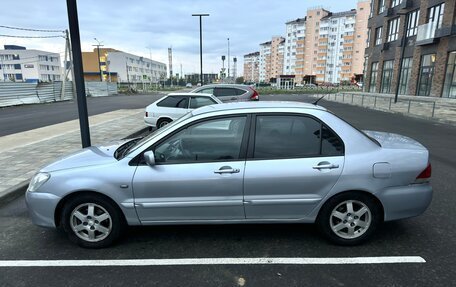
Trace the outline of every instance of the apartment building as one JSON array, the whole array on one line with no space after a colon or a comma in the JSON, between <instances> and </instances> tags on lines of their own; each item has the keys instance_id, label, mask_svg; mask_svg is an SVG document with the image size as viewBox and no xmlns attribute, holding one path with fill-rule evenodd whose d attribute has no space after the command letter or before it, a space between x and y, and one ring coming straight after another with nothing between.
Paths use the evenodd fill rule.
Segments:
<instances>
[{"instance_id":1,"label":"apartment building","mask_svg":"<svg viewBox=\"0 0 456 287\"><path fill-rule=\"evenodd\" d=\"M355 22L356 10L335 13L330 13L326 16L320 19L320 24L319 39L317 55L316 74L316 81L319 83L337 83L350 81L352 74L352 69L351 71L353 53Z\"/></svg>"},{"instance_id":2,"label":"apartment building","mask_svg":"<svg viewBox=\"0 0 456 287\"><path fill-rule=\"evenodd\" d=\"M13 45L5 45L3 50L0 50L0 81L27 82L43 82L60 81L61 79L62 69L59 54L40 50L28 49L25 47Z\"/></svg>"},{"instance_id":3,"label":"apartment building","mask_svg":"<svg viewBox=\"0 0 456 287\"><path fill-rule=\"evenodd\" d=\"M263 83L268 82L270 81L271 75L271 45L272 41L268 41L260 44L259 59L259 82Z\"/></svg>"},{"instance_id":4,"label":"apartment building","mask_svg":"<svg viewBox=\"0 0 456 287\"><path fill-rule=\"evenodd\" d=\"M366 51L366 61L367 65L366 74L365 89L370 92L393 93L398 89L400 95L411 95L456 98L456 31L455 27L456 5L454 0L419 0L415 1L405 0L373 0L370 17L368 23L369 39Z\"/></svg>"},{"instance_id":5,"label":"apartment building","mask_svg":"<svg viewBox=\"0 0 456 287\"><path fill-rule=\"evenodd\" d=\"M348 11L334 13L319 7L309 9L306 16L286 23L285 49L283 69L283 75L295 75L295 83L299 84L308 83L340 83L346 81L361 80L363 75L364 55L367 39L367 24L369 13L370 0L359 0L356 8Z\"/></svg>"},{"instance_id":6,"label":"apartment building","mask_svg":"<svg viewBox=\"0 0 456 287\"><path fill-rule=\"evenodd\" d=\"M244 55L244 66L243 73L244 80L245 82L258 83L259 81L259 70L260 52L255 52Z\"/></svg>"},{"instance_id":7,"label":"apartment building","mask_svg":"<svg viewBox=\"0 0 456 287\"><path fill-rule=\"evenodd\" d=\"M285 38L278 36L273 36L271 41L265 42L260 44L259 59L259 82L270 83L271 79L274 83L278 77L283 73L284 54L285 46Z\"/></svg>"},{"instance_id":8,"label":"apartment building","mask_svg":"<svg viewBox=\"0 0 456 287\"><path fill-rule=\"evenodd\" d=\"M327 39L321 39L321 42L319 36L321 19L327 16L330 12L320 7L316 8L312 8L307 11L306 22L305 37L304 52L304 56L303 81L306 83L314 83L316 79L317 69L317 63L322 61L318 61L318 53L319 47L323 45L323 42L327 41Z\"/></svg>"},{"instance_id":9,"label":"apartment building","mask_svg":"<svg viewBox=\"0 0 456 287\"><path fill-rule=\"evenodd\" d=\"M293 20L286 23L286 30L284 46L284 51L283 74L286 75L295 75L295 80L302 83L304 68L304 45L305 41L306 21L306 17Z\"/></svg>"},{"instance_id":10,"label":"apartment building","mask_svg":"<svg viewBox=\"0 0 456 287\"><path fill-rule=\"evenodd\" d=\"M110 48L100 48L99 52L96 47L92 52L82 52L83 61L84 77L86 81L102 81L141 83L156 83L166 78L167 71L166 64L143 57ZM100 56L98 60L98 52Z\"/></svg>"}]
</instances>

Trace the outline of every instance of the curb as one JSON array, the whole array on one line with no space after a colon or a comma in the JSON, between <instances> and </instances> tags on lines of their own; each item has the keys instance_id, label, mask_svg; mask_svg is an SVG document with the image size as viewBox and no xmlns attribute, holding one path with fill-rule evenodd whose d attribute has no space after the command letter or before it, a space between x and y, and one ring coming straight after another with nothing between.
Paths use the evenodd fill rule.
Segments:
<instances>
[{"instance_id":1,"label":"curb","mask_svg":"<svg viewBox=\"0 0 456 287\"><path fill-rule=\"evenodd\" d=\"M0 194L0 206L3 206L25 194L27 188L30 181L30 179L29 179L7 189ZM142 128L123 138L124 139L134 138L148 131L150 129L147 127L143 128Z\"/></svg>"}]
</instances>

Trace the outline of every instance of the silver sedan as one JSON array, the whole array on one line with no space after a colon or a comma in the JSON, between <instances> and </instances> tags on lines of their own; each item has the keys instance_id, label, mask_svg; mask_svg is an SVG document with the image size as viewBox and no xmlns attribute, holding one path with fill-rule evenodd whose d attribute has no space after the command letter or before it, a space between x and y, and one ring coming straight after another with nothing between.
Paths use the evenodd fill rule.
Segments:
<instances>
[{"instance_id":1,"label":"silver sedan","mask_svg":"<svg viewBox=\"0 0 456 287\"><path fill-rule=\"evenodd\" d=\"M432 188L429 182L431 174L428 150L415 140L396 134L358 130L323 107L295 102L246 102L208 106L197 109L146 137L84 149L44 167L33 177L26 193L26 201L34 224L46 227L63 227L71 240L83 247L96 248L108 246L121 236L129 225L265 223L316 223L325 237L338 244L353 245L363 242L372 235L381 222L421 215L431 203Z\"/></svg>"}]
</instances>

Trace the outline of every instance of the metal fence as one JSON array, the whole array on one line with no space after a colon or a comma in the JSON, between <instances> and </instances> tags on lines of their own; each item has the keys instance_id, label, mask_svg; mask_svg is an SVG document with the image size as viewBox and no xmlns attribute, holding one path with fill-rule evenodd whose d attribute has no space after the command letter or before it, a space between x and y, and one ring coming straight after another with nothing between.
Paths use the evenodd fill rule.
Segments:
<instances>
[{"instance_id":1,"label":"metal fence","mask_svg":"<svg viewBox=\"0 0 456 287\"><path fill-rule=\"evenodd\" d=\"M65 100L70 100L74 98L73 89L73 82L66 82L65 87L65 91L62 98L62 82L42 83L28 83L6 82L0 82L0 107L28 104L53 102ZM98 82L85 82L87 96L97 97L113 95L117 94L117 87L116 83Z\"/></svg>"},{"instance_id":2,"label":"metal fence","mask_svg":"<svg viewBox=\"0 0 456 287\"><path fill-rule=\"evenodd\" d=\"M94 97L98 97L114 95L118 93L117 87L117 83L107 82L85 82L86 94L88 96Z\"/></svg>"},{"instance_id":3,"label":"metal fence","mask_svg":"<svg viewBox=\"0 0 456 287\"><path fill-rule=\"evenodd\" d=\"M53 102L55 101L68 100L73 98L73 88L71 82L67 82L65 86L65 92L62 99L62 82L55 82L51 83L0 83L0 107L25 104L40 103Z\"/></svg>"},{"instance_id":4,"label":"metal fence","mask_svg":"<svg viewBox=\"0 0 456 287\"><path fill-rule=\"evenodd\" d=\"M390 111L398 113L407 114L418 117L440 119L452 122L456 122L456 100L452 99L431 97L405 96L399 96L397 103L394 103L394 95L386 94L347 93L339 93L337 94L329 94L324 98L328 100L350 104L378 110Z\"/></svg>"}]
</instances>

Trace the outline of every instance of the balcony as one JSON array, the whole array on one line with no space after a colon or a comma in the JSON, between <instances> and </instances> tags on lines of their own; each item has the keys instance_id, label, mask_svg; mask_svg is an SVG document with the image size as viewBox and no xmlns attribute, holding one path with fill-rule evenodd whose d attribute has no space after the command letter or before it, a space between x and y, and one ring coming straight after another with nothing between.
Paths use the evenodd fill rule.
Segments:
<instances>
[{"instance_id":1,"label":"balcony","mask_svg":"<svg viewBox=\"0 0 456 287\"><path fill-rule=\"evenodd\" d=\"M437 32L437 27L438 27L436 22L429 22L429 23L418 26L418 29L416 41L416 45L424 45L433 44L437 42L440 35L437 35L436 30Z\"/></svg>"}]
</instances>

